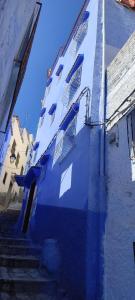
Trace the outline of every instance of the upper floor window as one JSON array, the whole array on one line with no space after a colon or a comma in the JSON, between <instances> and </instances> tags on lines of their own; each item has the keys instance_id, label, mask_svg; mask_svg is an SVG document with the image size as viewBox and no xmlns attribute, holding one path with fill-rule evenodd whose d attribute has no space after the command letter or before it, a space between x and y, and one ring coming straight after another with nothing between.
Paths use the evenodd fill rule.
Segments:
<instances>
[{"instance_id":1,"label":"upper floor window","mask_svg":"<svg viewBox=\"0 0 135 300\"><path fill-rule=\"evenodd\" d=\"M82 64L84 59L84 55L83 54L79 54L75 62L66 79L66 83L68 83L68 87L64 96L67 100L66 102L67 106L73 99L78 89L81 84L82 70Z\"/></svg>"},{"instance_id":2,"label":"upper floor window","mask_svg":"<svg viewBox=\"0 0 135 300\"><path fill-rule=\"evenodd\" d=\"M48 113L51 117L51 124L52 124L55 118L55 114L57 106L57 104L55 103L53 103L50 108L48 112Z\"/></svg>"},{"instance_id":3,"label":"upper floor window","mask_svg":"<svg viewBox=\"0 0 135 300\"><path fill-rule=\"evenodd\" d=\"M16 167L18 167L20 159L20 154L18 152L17 157L15 163Z\"/></svg>"},{"instance_id":4,"label":"upper floor window","mask_svg":"<svg viewBox=\"0 0 135 300\"><path fill-rule=\"evenodd\" d=\"M6 182L7 176L8 175L6 171L3 178L3 184L7 183Z\"/></svg>"},{"instance_id":5,"label":"upper floor window","mask_svg":"<svg viewBox=\"0 0 135 300\"><path fill-rule=\"evenodd\" d=\"M64 65L60 64L56 72L56 76L60 77L59 76L62 74L62 71L64 67Z\"/></svg>"},{"instance_id":6,"label":"upper floor window","mask_svg":"<svg viewBox=\"0 0 135 300\"><path fill-rule=\"evenodd\" d=\"M71 102L74 97L75 94L81 84L82 67L82 66L81 65L74 75L71 80L69 88L69 95L68 104Z\"/></svg>"},{"instance_id":7,"label":"upper floor window","mask_svg":"<svg viewBox=\"0 0 135 300\"><path fill-rule=\"evenodd\" d=\"M79 103L76 103L72 105L72 107L67 114L64 119L60 126L60 130L57 137L56 142L54 157L53 164L55 164L55 163L58 159L61 160L68 154L73 147L75 143L76 130L77 114L79 110Z\"/></svg>"},{"instance_id":8,"label":"upper floor window","mask_svg":"<svg viewBox=\"0 0 135 300\"><path fill-rule=\"evenodd\" d=\"M58 136L57 136L55 149L54 156L54 157L53 163L54 165L59 158L59 162L60 161L67 156L67 155L71 150L75 144L76 126L77 117L74 117L74 118L65 131L59 132Z\"/></svg>"},{"instance_id":9,"label":"upper floor window","mask_svg":"<svg viewBox=\"0 0 135 300\"><path fill-rule=\"evenodd\" d=\"M127 133L128 137L129 153L130 159L135 159L135 108L127 117Z\"/></svg>"},{"instance_id":10,"label":"upper floor window","mask_svg":"<svg viewBox=\"0 0 135 300\"><path fill-rule=\"evenodd\" d=\"M20 175L23 175L24 169L23 165L21 169Z\"/></svg>"},{"instance_id":11,"label":"upper floor window","mask_svg":"<svg viewBox=\"0 0 135 300\"><path fill-rule=\"evenodd\" d=\"M43 124L45 116L46 109L47 108L43 107L40 114L40 121L39 126L40 128Z\"/></svg>"},{"instance_id":12,"label":"upper floor window","mask_svg":"<svg viewBox=\"0 0 135 300\"><path fill-rule=\"evenodd\" d=\"M80 24L78 29L75 34L74 39L76 43L76 52L78 51L87 33L88 29L88 28L89 12L87 11L85 11L82 16Z\"/></svg>"},{"instance_id":13,"label":"upper floor window","mask_svg":"<svg viewBox=\"0 0 135 300\"><path fill-rule=\"evenodd\" d=\"M51 76L47 81L46 85L47 89L47 93L49 93L51 85L53 78Z\"/></svg>"},{"instance_id":14,"label":"upper floor window","mask_svg":"<svg viewBox=\"0 0 135 300\"><path fill-rule=\"evenodd\" d=\"M29 148L28 145L25 152L26 157L27 156Z\"/></svg>"},{"instance_id":15,"label":"upper floor window","mask_svg":"<svg viewBox=\"0 0 135 300\"><path fill-rule=\"evenodd\" d=\"M11 153L14 154L16 149L16 141L14 139L11 149Z\"/></svg>"}]
</instances>

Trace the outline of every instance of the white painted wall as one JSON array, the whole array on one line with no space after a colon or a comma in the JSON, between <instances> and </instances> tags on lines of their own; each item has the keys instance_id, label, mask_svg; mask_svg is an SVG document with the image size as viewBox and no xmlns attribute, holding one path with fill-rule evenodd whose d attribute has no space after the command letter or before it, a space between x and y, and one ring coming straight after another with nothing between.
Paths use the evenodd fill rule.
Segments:
<instances>
[{"instance_id":1,"label":"white painted wall","mask_svg":"<svg viewBox=\"0 0 135 300\"><path fill-rule=\"evenodd\" d=\"M105 263L105 276L104 280L105 288L105 300L118 300L120 299L125 300L129 299L134 300L135 294L135 265L133 251L133 243L135 240L135 183L132 179L132 166L133 162L129 158L129 154L127 132L127 127L126 116L118 122L118 126L113 127L108 133L107 142L107 188L108 192L107 203L108 208L106 224L105 238L104 243L105 251L104 255ZM118 146L115 144L109 144L109 136L111 132L115 132L119 136L118 141Z\"/></svg>"},{"instance_id":2,"label":"white painted wall","mask_svg":"<svg viewBox=\"0 0 135 300\"><path fill-rule=\"evenodd\" d=\"M1 118L2 107L6 105L7 107L6 112L3 119L3 125L0 129L3 131L7 120L8 111L10 107L9 103L5 105L5 96L13 66L13 62L17 55L19 49L21 45L23 39L31 17L33 13L36 1L37 0L1 0L0 3L0 79L1 77L0 84L0 120ZM2 136L0 133L0 144L1 146Z\"/></svg>"},{"instance_id":3,"label":"white painted wall","mask_svg":"<svg viewBox=\"0 0 135 300\"><path fill-rule=\"evenodd\" d=\"M128 142L127 125L127 116L133 108L133 104L135 97L134 93L122 107L123 115L117 113L117 117L114 118L107 128L106 147L106 169L107 175L106 179L107 193L107 214L104 243L104 292L104 300L111 300L128 300L126 299L134 300L135 296L135 266L133 250L133 243L135 240L135 165L135 159L131 160L129 152L130 151ZM135 57L134 52L135 34L133 34L131 38L118 54L108 69L108 84L107 107L107 118L112 114L134 90Z\"/></svg>"}]
</instances>

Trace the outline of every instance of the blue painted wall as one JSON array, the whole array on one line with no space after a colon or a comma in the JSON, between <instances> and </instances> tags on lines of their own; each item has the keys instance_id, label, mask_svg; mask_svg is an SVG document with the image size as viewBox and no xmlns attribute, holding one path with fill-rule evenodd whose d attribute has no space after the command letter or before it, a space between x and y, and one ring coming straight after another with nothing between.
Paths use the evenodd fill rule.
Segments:
<instances>
[{"instance_id":1,"label":"blue painted wall","mask_svg":"<svg viewBox=\"0 0 135 300\"><path fill-rule=\"evenodd\" d=\"M89 299L94 300L98 299L102 292L100 289L100 243L98 239L100 235L100 220L101 213L99 209L96 209L100 193L100 179L98 175L100 162L100 141L101 137L99 128L97 127L96 136L90 126L85 125L86 105L86 99L81 99L79 112L77 116L77 133L75 139L75 145L68 154L61 162L56 162L53 166L53 159L55 148L55 139L46 152L50 154L50 158L45 169L43 166L41 177L38 181L33 214L31 218L28 234L37 242L42 244L45 238L54 238L58 240L62 259L61 282L66 289L70 292L73 300L78 300ZM87 8L90 12L89 25L88 32L78 52L78 53L84 53L84 59L81 84L73 100L75 101L83 89L88 86L91 92L91 100L89 104L90 116L97 122L103 118L104 110L99 107L103 105L103 100L100 96L100 91L103 86L104 78L101 72L104 72L103 65L103 41L102 36L103 32L100 26L102 18L102 3L100 0L101 6L98 6L98 1L91 0ZM36 140L41 142L40 143L35 164L47 147L53 136L57 131L60 123L64 117L67 111L62 109L63 105L61 99L64 93L65 79L74 63L77 56L73 52L74 43L72 40L63 58L61 56L52 74L53 80L49 91L45 91L44 104L47 108L44 122L42 128L39 123ZM60 197L61 183L61 178L64 171L68 169L72 165L71 187ZM58 101L54 123L51 126L48 112L52 104ZM55 77L55 73L60 63L65 64L60 81ZM96 94L93 88L93 81L97 85ZM91 149L94 137L96 142L94 148ZM97 25L100 30L99 34L101 38L97 35ZM94 208L90 208L90 203L94 203ZM101 64L99 69L97 62Z\"/></svg>"},{"instance_id":2,"label":"blue painted wall","mask_svg":"<svg viewBox=\"0 0 135 300\"><path fill-rule=\"evenodd\" d=\"M109 34L108 27L110 31L114 17L113 12L117 7L116 20L123 10L115 1L106 1L106 7L104 1L98 1L92 0L86 2L86 8L90 13L90 15L87 34L77 54L74 49L75 42L72 38L66 51L59 59L53 71L52 76L53 80L49 88L46 89L43 101L43 107L47 107L42 126L39 119L36 142L40 142L35 161L33 156L33 164L40 164L39 159L46 149L48 154L50 154L50 158L45 167L42 167L42 172L37 184L37 191L34 201L33 210L30 222L28 234L38 243L43 243L44 239L49 238L54 238L58 240L62 257L61 282L66 289L71 293L73 300L97 300L102 299L103 293L103 278L104 274L103 247L104 230L106 217L105 172L105 126L104 126L106 110L105 75L105 47L112 47L117 51L124 41L130 34L132 30L126 31L124 39L118 40L113 45L114 33L118 34L118 27L113 22L113 33ZM86 99L80 101L80 107L77 117L75 144L63 160L57 161L54 165L54 155L57 139L54 139L50 146L48 146L57 132L60 124L64 118L69 108L63 106L63 98L68 87L64 82L75 61L79 53L84 55L84 60L82 68L82 78L80 86L75 94L71 104L75 101L85 87L89 88L91 96L89 107L90 126L85 124L86 106ZM67 178L67 185L70 182L69 188L64 191L61 197L62 174L72 165L72 172ZM48 111L53 103L57 103L56 115L53 123L51 125L51 119ZM65 65L59 80L55 74L60 64ZM110 24L106 29L104 18L106 12L107 14L107 22L109 22L108 16L110 16ZM20 218L20 225L24 212L22 209L22 215ZM26 198L24 197L24 210L26 203ZM109 57L109 63L113 57ZM119 35L122 29L121 25ZM105 31L107 40L105 40ZM111 12L108 10L112 8Z\"/></svg>"}]
</instances>

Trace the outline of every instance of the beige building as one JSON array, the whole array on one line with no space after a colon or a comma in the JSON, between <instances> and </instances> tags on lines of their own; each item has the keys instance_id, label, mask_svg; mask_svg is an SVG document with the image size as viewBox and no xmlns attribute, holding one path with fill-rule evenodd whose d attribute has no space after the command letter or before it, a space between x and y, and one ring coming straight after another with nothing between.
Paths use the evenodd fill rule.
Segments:
<instances>
[{"instance_id":1,"label":"beige building","mask_svg":"<svg viewBox=\"0 0 135 300\"><path fill-rule=\"evenodd\" d=\"M21 128L20 125L19 119L16 115L12 118L11 127L11 133L9 139L8 145L6 151L5 157L1 168L0 181L0 204L6 208L9 204L13 203L20 202L21 198L22 191L21 188L19 188L14 179L15 174L19 175L23 175L25 171L26 162L27 162L30 150L32 146L33 142L33 138L32 134L29 134L26 128Z\"/></svg>"}]
</instances>

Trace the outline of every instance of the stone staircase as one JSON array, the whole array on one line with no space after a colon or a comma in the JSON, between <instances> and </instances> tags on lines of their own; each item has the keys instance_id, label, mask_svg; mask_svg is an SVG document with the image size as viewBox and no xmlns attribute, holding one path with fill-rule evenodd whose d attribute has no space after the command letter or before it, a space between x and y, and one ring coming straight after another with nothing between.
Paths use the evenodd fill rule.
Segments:
<instances>
[{"instance_id":1,"label":"stone staircase","mask_svg":"<svg viewBox=\"0 0 135 300\"><path fill-rule=\"evenodd\" d=\"M42 267L40 262L41 252L41 248L32 244L31 240L24 238L20 237L16 238L10 231L5 232L4 233L2 229L2 234L0 237L0 300L30 300L28 299L37 300L69 300L69 299L63 290L60 289L56 280L53 276L48 273L46 269ZM3 215L2 218L4 220Z\"/></svg>"}]
</instances>

